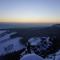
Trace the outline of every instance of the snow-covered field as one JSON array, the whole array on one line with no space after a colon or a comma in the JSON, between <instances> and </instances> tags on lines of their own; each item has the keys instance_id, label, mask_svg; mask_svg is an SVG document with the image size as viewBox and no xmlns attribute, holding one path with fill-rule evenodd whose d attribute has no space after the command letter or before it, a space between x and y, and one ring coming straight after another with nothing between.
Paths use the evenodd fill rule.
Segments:
<instances>
[{"instance_id":1,"label":"snow-covered field","mask_svg":"<svg viewBox=\"0 0 60 60\"><path fill-rule=\"evenodd\" d=\"M6 33L7 32L6 30L5 31L3 30L3 31L0 31L0 57L1 55L4 55L12 52L20 50L26 47L20 43L20 39L22 39L22 37L17 37L12 39L9 37L17 32L13 32L13 33ZM42 58L42 59L39 59L40 57L38 57L37 59L34 58L34 60L53 60L54 59L54 56L52 56L52 58L46 58L44 59ZM55 53L56 56L55 56L55 60L60 60L60 51L57 52L57 53ZM31 59L29 58L30 55L28 56L27 55L20 60L28 60ZM1 36L1 34L4 34L5 32L6 34ZM35 57L36 55L33 55L33 57ZM26 56L27 56L28 58L25 59ZM38 43L39 41L36 41ZM34 42L34 44L37 44ZM33 41L34 41L34 40ZM32 44L33 44L33 43Z\"/></svg>"},{"instance_id":2,"label":"snow-covered field","mask_svg":"<svg viewBox=\"0 0 60 60\"><path fill-rule=\"evenodd\" d=\"M11 52L17 51L24 48L24 45L21 44L19 41L20 39L22 39L22 37L17 37L12 39L10 38L10 35L14 34L14 33L7 34L2 37L0 37L0 57L1 55L5 55L5 54L11 53ZM4 31L3 31L4 32ZM2 33L2 32L1 33ZM15 32L16 33L16 32Z\"/></svg>"}]
</instances>

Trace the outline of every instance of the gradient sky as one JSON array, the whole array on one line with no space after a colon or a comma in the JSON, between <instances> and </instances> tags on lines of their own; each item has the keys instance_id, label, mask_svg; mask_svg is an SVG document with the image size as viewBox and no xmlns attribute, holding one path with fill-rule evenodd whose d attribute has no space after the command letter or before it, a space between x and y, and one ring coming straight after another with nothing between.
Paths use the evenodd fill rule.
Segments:
<instances>
[{"instance_id":1,"label":"gradient sky","mask_svg":"<svg viewBox=\"0 0 60 60\"><path fill-rule=\"evenodd\" d=\"M52 21L58 22L56 21L60 22L59 18L60 20L60 0L0 0L0 22L6 21L11 22L35 22L33 21L38 22L36 21L41 22L41 20L44 22L54 22ZM18 19L17 21L15 20ZM7 18L7 19L6 20L6 18Z\"/></svg>"}]
</instances>

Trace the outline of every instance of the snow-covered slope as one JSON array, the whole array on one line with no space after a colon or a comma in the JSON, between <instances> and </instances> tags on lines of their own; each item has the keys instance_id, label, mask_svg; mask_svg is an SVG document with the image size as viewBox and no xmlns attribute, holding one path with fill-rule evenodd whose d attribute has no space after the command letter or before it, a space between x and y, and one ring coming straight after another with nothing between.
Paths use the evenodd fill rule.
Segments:
<instances>
[{"instance_id":1,"label":"snow-covered slope","mask_svg":"<svg viewBox=\"0 0 60 60\"><path fill-rule=\"evenodd\" d=\"M14 31L13 33L7 34L7 33L2 37L0 39L0 56L3 55L16 51L23 49L25 46L23 45L19 42L21 38L22 40L22 37L17 37L12 39L11 40L10 35L14 34ZM4 32L3 30L2 32ZM0 30L0 32L1 32L1 31ZM15 33L16 33L16 32L15 31Z\"/></svg>"},{"instance_id":2,"label":"snow-covered slope","mask_svg":"<svg viewBox=\"0 0 60 60\"><path fill-rule=\"evenodd\" d=\"M8 32L7 34L7 30L0 30L0 57L2 55L6 55L6 54L20 50L24 48L25 48L25 46L21 44L20 40L24 37L20 37L12 38L10 36L17 33L15 32ZM32 40L30 39L29 43L30 41L32 45L37 45L39 43L40 39L41 38L37 38L35 41L33 38L32 36ZM31 56L29 55L24 55L21 59L21 60L27 59L25 60L29 60L30 59L32 55ZM60 60L60 51L59 51L57 52L56 52L55 56L56 54L55 59L56 60ZM54 59L54 55L53 57L51 54L52 58L44 58L46 59L41 58L44 60L53 60ZM34 58L32 59L37 60L37 59L41 60L39 55L39 58L34 59ZM35 56L36 55L32 56L35 57ZM29 58L26 58L26 57L27 57ZM25 57L24 57L24 56L25 56Z\"/></svg>"}]
</instances>

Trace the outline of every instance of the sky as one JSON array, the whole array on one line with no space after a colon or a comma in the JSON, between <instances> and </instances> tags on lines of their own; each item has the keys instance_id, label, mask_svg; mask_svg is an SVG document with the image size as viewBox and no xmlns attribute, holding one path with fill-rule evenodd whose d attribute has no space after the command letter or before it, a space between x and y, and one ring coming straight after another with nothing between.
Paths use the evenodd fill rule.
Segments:
<instances>
[{"instance_id":1,"label":"sky","mask_svg":"<svg viewBox=\"0 0 60 60\"><path fill-rule=\"evenodd\" d=\"M0 22L40 22L38 23L44 22L48 22L46 23L51 22L56 22L54 23L58 22L59 24L60 20L60 0L0 0Z\"/></svg>"}]
</instances>

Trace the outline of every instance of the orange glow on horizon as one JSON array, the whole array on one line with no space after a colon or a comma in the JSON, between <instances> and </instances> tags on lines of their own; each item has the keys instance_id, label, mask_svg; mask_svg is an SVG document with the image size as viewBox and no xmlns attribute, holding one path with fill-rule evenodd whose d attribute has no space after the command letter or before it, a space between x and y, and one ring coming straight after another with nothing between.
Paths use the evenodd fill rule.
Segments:
<instances>
[{"instance_id":1,"label":"orange glow on horizon","mask_svg":"<svg viewBox=\"0 0 60 60\"><path fill-rule=\"evenodd\" d=\"M56 19L55 17L55 19L51 18L44 18L46 19L42 18L0 18L0 22L8 22L15 23L13 22L18 23L60 23L60 19Z\"/></svg>"}]
</instances>

